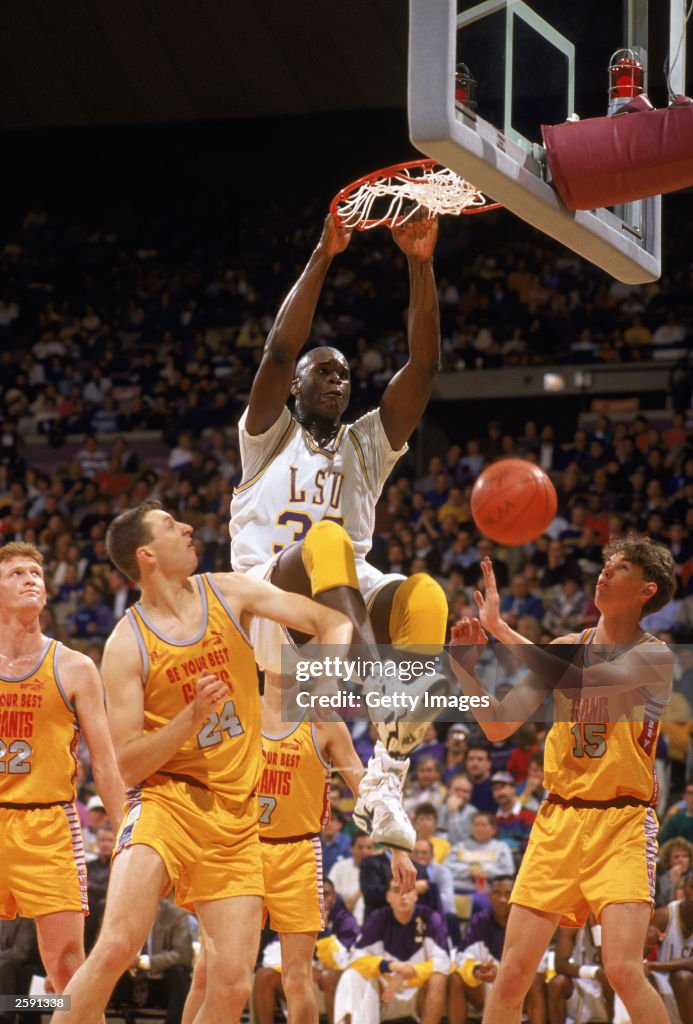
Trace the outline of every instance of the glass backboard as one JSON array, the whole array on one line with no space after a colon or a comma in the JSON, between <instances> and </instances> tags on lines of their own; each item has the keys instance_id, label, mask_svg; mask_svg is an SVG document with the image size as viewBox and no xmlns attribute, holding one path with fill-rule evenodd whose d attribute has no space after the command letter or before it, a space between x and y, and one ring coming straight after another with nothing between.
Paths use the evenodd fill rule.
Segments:
<instances>
[{"instance_id":1,"label":"glass backboard","mask_svg":"<svg viewBox=\"0 0 693 1024\"><path fill-rule=\"evenodd\" d=\"M610 210L569 212L550 183L541 138L541 124L558 124L575 114L582 118L607 115L610 57L624 46L634 49L647 77L652 32L669 47L669 11L685 0L665 0L652 6L647 0L582 0L578 5L545 0L410 0L409 122L411 142L421 151L469 180L492 199L626 283L643 283L660 277L660 196ZM455 98L455 70L463 61L474 80L475 103Z\"/></svg>"}]
</instances>

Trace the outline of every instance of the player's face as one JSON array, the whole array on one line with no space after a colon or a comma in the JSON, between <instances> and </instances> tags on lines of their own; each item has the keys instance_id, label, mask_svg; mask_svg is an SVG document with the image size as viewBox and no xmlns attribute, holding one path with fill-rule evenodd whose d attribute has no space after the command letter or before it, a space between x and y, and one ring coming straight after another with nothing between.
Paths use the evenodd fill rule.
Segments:
<instances>
[{"instance_id":1,"label":"player's face","mask_svg":"<svg viewBox=\"0 0 693 1024\"><path fill-rule=\"evenodd\" d=\"M192 537L193 529L190 525L177 521L168 513L160 509L154 509L147 513L145 521L150 528L151 540L145 547L155 556L157 566L166 574L173 577L191 574L196 569L198 558Z\"/></svg>"},{"instance_id":2,"label":"player's face","mask_svg":"<svg viewBox=\"0 0 693 1024\"><path fill-rule=\"evenodd\" d=\"M292 385L292 391L304 412L322 419L333 420L340 419L349 402L351 385L349 367L345 358L334 350L320 350L314 354L310 363L302 369Z\"/></svg>"},{"instance_id":3,"label":"player's face","mask_svg":"<svg viewBox=\"0 0 693 1024\"><path fill-rule=\"evenodd\" d=\"M506 925L508 918L510 909L510 905L509 901L512 890L512 882L507 881L493 883L489 896L496 919L501 925Z\"/></svg>"},{"instance_id":4,"label":"player's face","mask_svg":"<svg viewBox=\"0 0 693 1024\"><path fill-rule=\"evenodd\" d=\"M644 581L642 569L627 560L620 553L611 557L605 564L599 576L595 592L595 603L600 610L626 606L643 606L656 591L655 585Z\"/></svg>"},{"instance_id":5,"label":"player's face","mask_svg":"<svg viewBox=\"0 0 693 1024\"><path fill-rule=\"evenodd\" d=\"M46 591L42 567L30 557L18 556L0 564L0 607L7 611L31 611L39 614L46 602Z\"/></svg>"},{"instance_id":6,"label":"player's face","mask_svg":"<svg viewBox=\"0 0 693 1024\"><path fill-rule=\"evenodd\" d=\"M417 897L416 891L412 889L406 892L401 891L399 887L395 885L391 885L387 893L387 902L395 913L400 916L405 916L410 915L413 910Z\"/></svg>"}]
</instances>

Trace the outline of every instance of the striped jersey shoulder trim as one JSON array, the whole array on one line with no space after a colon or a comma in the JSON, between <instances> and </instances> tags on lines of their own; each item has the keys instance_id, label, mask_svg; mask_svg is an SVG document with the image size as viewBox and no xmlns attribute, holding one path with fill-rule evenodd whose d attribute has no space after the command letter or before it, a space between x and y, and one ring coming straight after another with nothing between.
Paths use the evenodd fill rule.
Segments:
<instances>
[{"instance_id":1,"label":"striped jersey shoulder trim","mask_svg":"<svg viewBox=\"0 0 693 1024\"><path fill-rule=\"evenodd\" d=\"M365 456L361 442L356 431L351 429L348 434L348 438L356 451L357 457L368 486L371 491L373 490L373 485L369 476Z\"/></svg>"},{"instance_id":2,"label":"striped jersey shoulder trim","mask_svg":"<svg viewBox=\"0 0 693 1024\"><path fill-rule=\"evenodd\" d=\"M267 460L253 477L243 482L234 488L234 495L241 493L248 489L259 480L273 462L282 452L289 442L297 426L297 421L292 417L284 433L273 450L270 454Z\"/></svg>"},{"instance_id":3,"label":"striped jersey shoulder trim","mask_svg":"<svg viewBox=\"0 0 693 1024\"><path fill-rule=\"evenodd\" d=\"M239 634L248 646L252 647L252 643L247 633L229 606L227 602L209 573L204 573L203 577L205 584L209 587L212 594L217 600L237 630Z\"/></svg>"}]
</instances>

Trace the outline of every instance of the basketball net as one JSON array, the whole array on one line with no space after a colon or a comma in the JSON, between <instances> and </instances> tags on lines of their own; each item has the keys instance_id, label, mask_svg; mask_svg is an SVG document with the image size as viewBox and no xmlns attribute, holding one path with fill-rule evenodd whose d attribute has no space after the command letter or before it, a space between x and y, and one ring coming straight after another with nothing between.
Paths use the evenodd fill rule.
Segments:
<instances>
[{"instance_id":1,"label":"basketball net","mask_svg":"<svg viewBox=\"0 0 693 1024\"><path fill-rule=\"evenodd\" d=\"M381 225L400 226L410 220L419 209L424 208L430 216L478 213L499 208L500 204L490 203L480 191L449 169L432 160L418 160L391 166L368 174L342 189L333 199L330 207L333 218L343 227L360 230L367 230Z\"/></svg>"}]
</instances>

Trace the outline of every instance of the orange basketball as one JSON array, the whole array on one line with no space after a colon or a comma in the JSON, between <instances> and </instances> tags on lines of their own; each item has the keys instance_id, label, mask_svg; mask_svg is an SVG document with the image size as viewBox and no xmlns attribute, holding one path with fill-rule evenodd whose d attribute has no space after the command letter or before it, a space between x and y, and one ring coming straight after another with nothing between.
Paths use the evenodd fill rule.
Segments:
<instances>
[{"instance_id":1,"label":"orange basketball","mask_svg":"<svg viewBox=\"0 0 693 1024\"><path fill-rule=\"evenodd\" d=\"M481 532L496 542L506 545L519 545L532 540L544 533L557 511L557 498L555 488L546 473L535 464L519 459L504 459L490 465L477 478L471 494L471 509L474 520Z\"/></svg>"}]
</instances>

